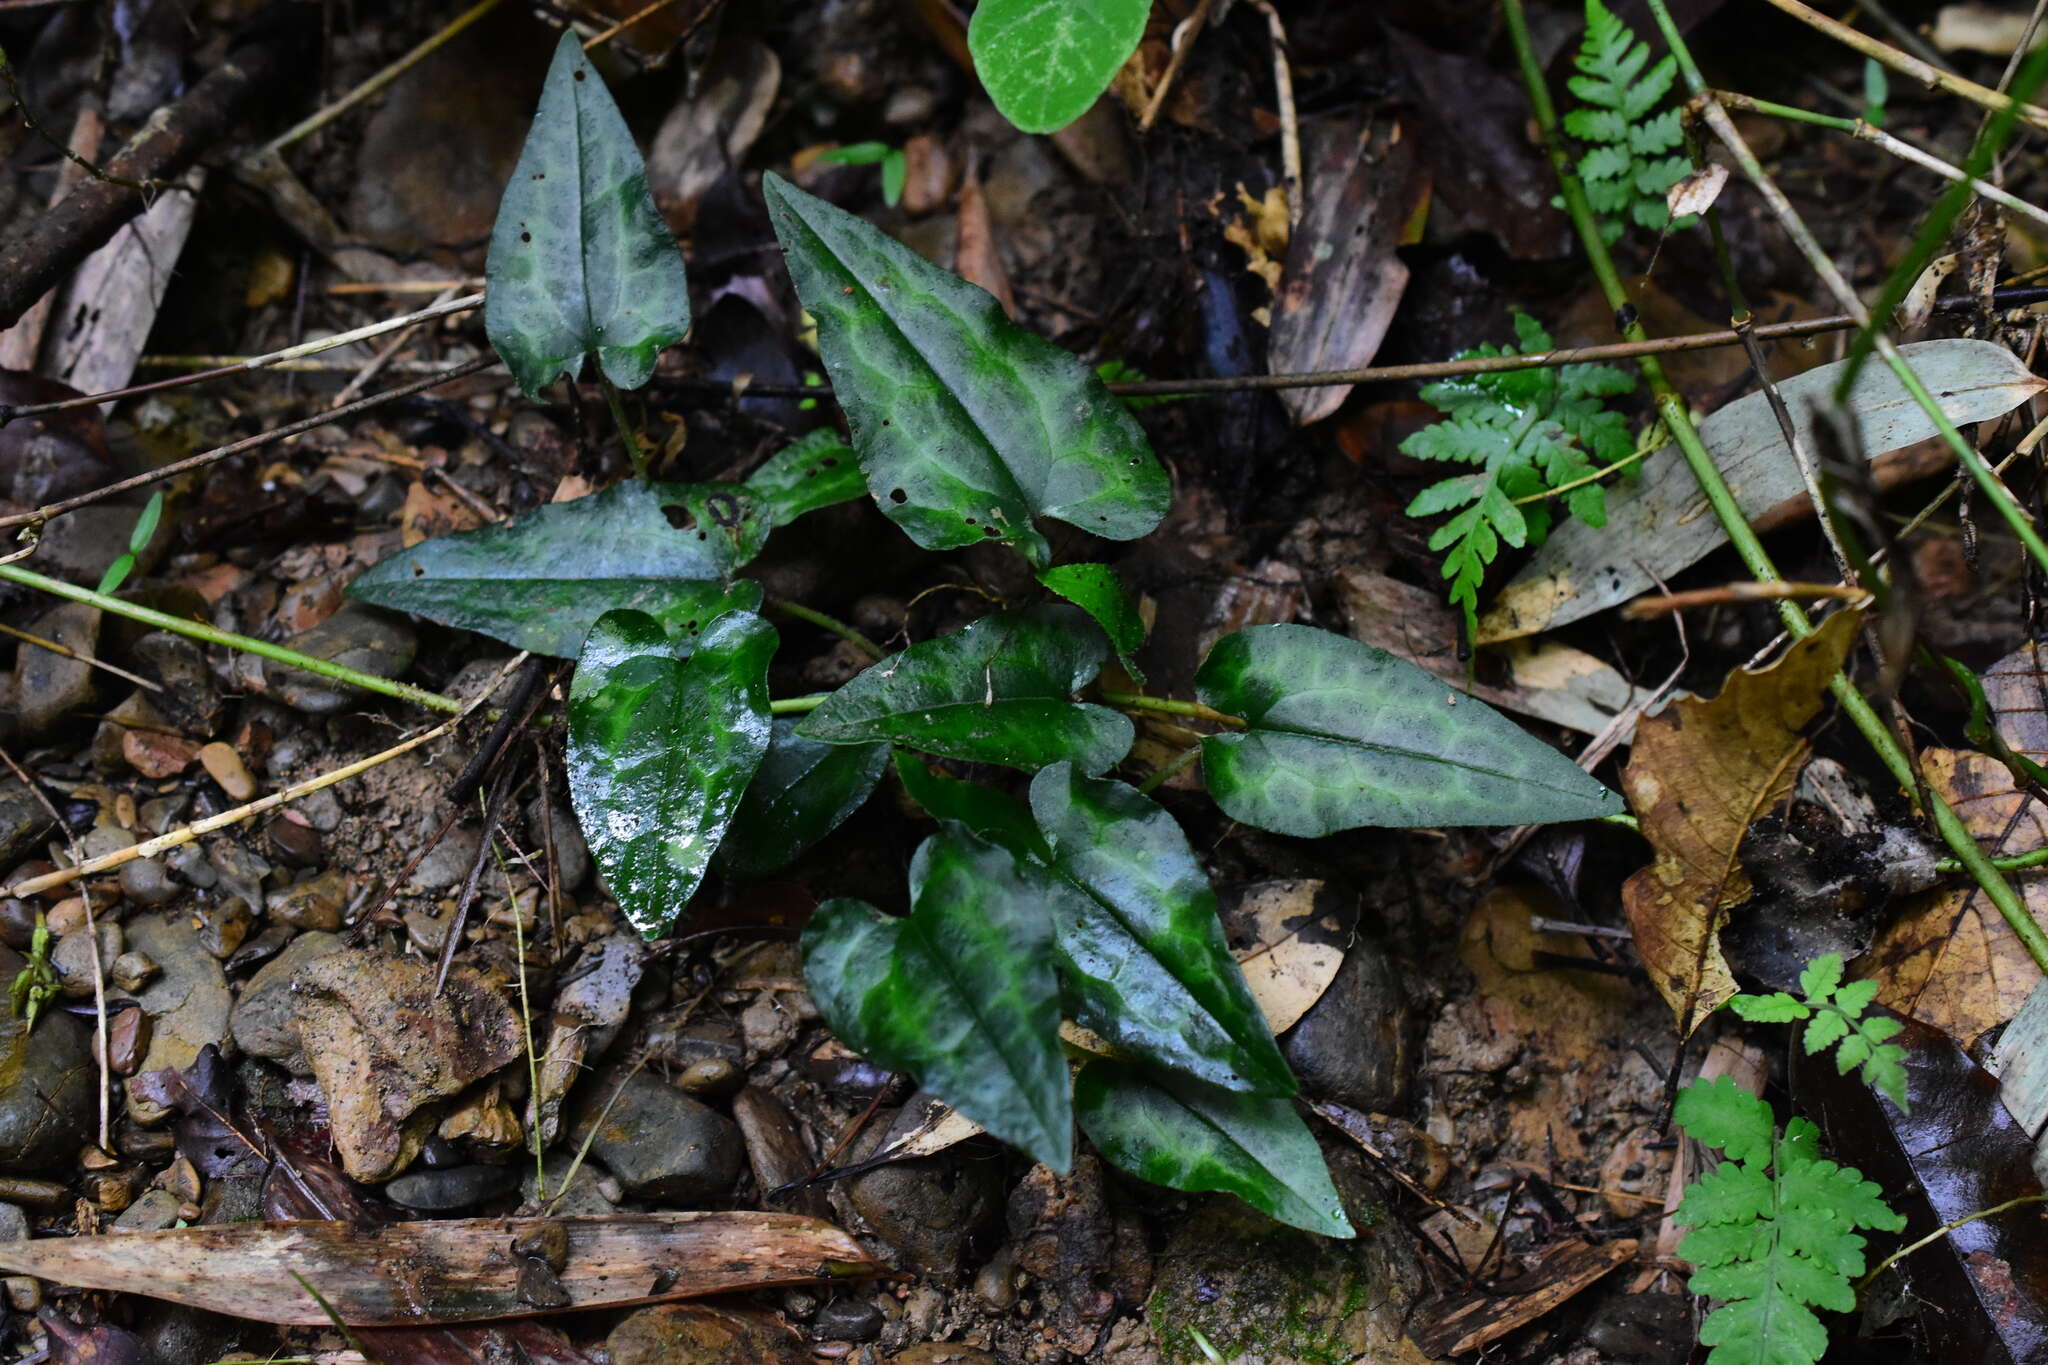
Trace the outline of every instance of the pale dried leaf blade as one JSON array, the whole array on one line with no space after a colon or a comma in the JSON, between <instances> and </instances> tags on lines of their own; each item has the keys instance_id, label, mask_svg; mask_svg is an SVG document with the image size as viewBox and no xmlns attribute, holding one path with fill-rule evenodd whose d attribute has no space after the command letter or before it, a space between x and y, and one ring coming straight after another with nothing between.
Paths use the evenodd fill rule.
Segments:
<instances>
[{"instance_id":1,"label":"pale dried leaf blade","mask_svg":"<svg viewBox=\"0 0 2048 1365\"><path fill-rule=\"evenodd\" d=\"M1489 643L1553 629L1631 599L1701 559L1727 539L1686 464L1670 446L1643 460L1640 483L1608 488L1606 526L1596 528L1575 518L1562 522L1499 595L1478 627L1477 643ZM2048 387L2005 347L1981 340L1949 339L1909 344L1899 350L1951 420L1959 425L1998 417ZM1700 423L1699 432L1745 516L1755 519L1789 498L1804 496L1804 484L1764 393L1753 393L1718 410ZM1931 420L1884 366L1864 366L1850 394L1862 450L1870 459L1938 435ZM1778 387L1803 437L1811 442L1817 404L1828 403L1845 361L1784 380Z\"/></svg>"},{"instance_id":2,"label":"pale dried leaf blade","mask_svg":"<svg viewBox=\"0 0 2048 1365\"><path fill-rule=\"evenodd\" d=\"M1622 785L1657 855L1652 864L1633 875L1623 887L1624 906L1639 954L1653 982L1687 1035L1737 990L1717 939L1723 911L1747 899L1752 889L1736 854L1748 826L1789 795L1807 751L1800 731L1818 713L1830 679L1839 670L1860 624L1861 611L1840 611L1810 637L1794 644L1779 662L1762 672L1734 671L1718 696L1708 702L1688 697L1660 716L1641 721Z\"/></svg>"},{"instance_id":3,"label":"pale dried leaf blade","mask_svg":"<svg viewBox=\"0 0 2048 1365\"><path fill-rule=\"evenodd\" d=\"M510 1250L513 1240L554 1220L567 1228L571 1251L560 1277L573 1309L622 1306L866 1275L882 1269L843 1231L813 1219L777 1213L663 1213L549 1220L521 1218L447 1220L394 1224L367 1231L344 1222L259 1222L193 1227L154 1232L0 1243L0 1268L70 1286L139 1294L210 1311L282 1325L327 1325L329 1318L293 1275L303 1275L350 1326L397 1326L521 1317L543 1312L519 1298L520 1260ZM657 1277L673 1271L674 1282L655 1293Z\"/></svg>"},{"instance_id":4,"label":"pale dried leaf blade","mask_svg":"<svg viewBox=\"0 0 2048 1365\"><path fill-rule=\"evenodd\" d=\"M1727 181L1729 174L1728 168L1719 162L1710 164L1689 174L1671 186L1667 193L1667 205L1670 216L1674 220L1702 213L1714 205Z\"/></svg>"}]
</instances>

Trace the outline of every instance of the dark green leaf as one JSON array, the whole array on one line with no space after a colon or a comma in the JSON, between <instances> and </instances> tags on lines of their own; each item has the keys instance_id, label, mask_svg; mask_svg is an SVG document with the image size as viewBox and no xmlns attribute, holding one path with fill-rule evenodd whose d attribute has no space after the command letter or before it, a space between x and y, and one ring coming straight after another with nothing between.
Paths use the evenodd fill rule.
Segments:
<instances>
[{"instance_id":1,"label":"dark green leaf","mask_svg":"<svg viewBox=\"0 0 2048 1365\"><path fill-rule=\"evenodd\" d=\"M559 657L575 657L595 620L609 610L630 609L649 613L686 639L726 609L753 610L761 601L758 584L722 581L757 551L768 530L763 518L736 489L713 485L652 484L630 481L582 499L543 506L513 521L437 538L388 557L350 584L350 595L377 605L415 613L447 625L479 631L523 649Z\"/></svg>"},{"instance_id":2,"label":"dark green leaf","mask_svg":"<svg viewBox=\"0 0 2048 1365\"><path fill-rule=\"evenodd\" d=\"M771 173L764 179L764 195L801 301L818 323L819 348L851 430L868 486L882 509L925 549L952 549L990 539L1005 539L1041 566L1049 552L1032 519L1047 515L1116 541L1141 537L1158 524L1170 500L1168 482L1135 420L1079 359L1012 324L988 293L937 267L865 222L801 191Z\"/></svg>"},{"instance_id":3,"label":"dark green leaf","mask_svg":"<svg viewBox=\"0 0 2048 1365\"><path fill-rule=\"evenodd\" d=\"M783 527L804 513L857 498L866 491L855 452L828 427L812 431L776 454L749 476L744 485L745 494L760 507L772 526Z\"/></svg>"},{"instance_id":4,"label":"dark green leaf","mask_svg":"<svg viewBox=\"0 0 2048 1365\"><path fill-rule=\"evenodd\" d=\"M969 22L968 41L976 71L997 109L1018 129L1032 133L1051 133L1065 126L1089 110L1139 44L1150 10L1150 0L980 0Z\"/></svg>"},{"instance_id":5,"label":"dark green leaf","mask_svg":"<svg viewBox=\"0 0 2048 1365\"><path fill-rule=\"evenodd\" d=\"M501 199L487 258L485 320L488 337L524 392L531 396L565 372L574 379L586 354L595 350L603 373L620 388L637 389L650 378L659 349L684 338L691 321L683 261L649 191L641 155L614 102L572 33L562 34L516 169Z\"/></svg>"},{"instance_id":6,"label":"dark green leaf","mask_svg":"<svg viewBox=\"0 0 2048 1365\"><path fill-rule=\"evenodd\" d=\"M1043 606L992 614L955 633L917 644L874 665L827 698L800 727L801 734L837 745L886 741L965 761L998 763L1033 770L1059 761L1073 761L1083 772L1098 773L1119 761L1129 749L1134 733L1127 718L1105 707L1072 701L1074 694L1097 676L1108 652L1100 632L1076 608Z\"/></svg>"},{"instance_id":7,"label":"dark green leaf","mask_svg":"<svg viewBox=\"0 0 2048 1365\"><path fill-rule=\"evenodd\" d=\"M912 915L904 919L884 916L862 901L841 898L820 905L803 937L806 983L824 1018L843 1041L873 1061L914 1074L923 1087L993 1133L1062 1173L1071 1165L1072 1123L1068 1076L1058 1039L1059 1008L1046 915L1021 885L1012 854L956 826L921 845L911 868Z\"/></svg>"},{"instance_id":8,"label":"dark green leaf","mask_svg":"<svg viewBox=\"0 0 2048 1365\"><path fill-rule=\"evenodd\" d=\"M1126 672L1141 684L1145 679L1131 658L1144 645L1147 631L1136 607L1108 565L1097 563L1079 563L1055 566L1038 573L1040 584L1086 611L1102 627Z\"/></svg>"},{"instance_id":9,"label":"dark green leaf","mask_svg":"<svg viewBox=\"0 0 2048 1365\"><path fill-rule=\"evenodd\" d=\"M680 913L694 894L770 741L766 670L777 643L773 628L754 614L729 611L707 626L688 660L678 658L660 623L642 612L615 611L596 621L579 659L570 692L567 765L570 790L581 828L613 895L631 922L652 938Z\"/></svg>"},{"instance_id":10,"label":"dark green leaf","mask_svg":"<svg viewBox=\"0 0 2048 1365\"><path fill-rule=\"evenodd\" d=\"M1226 1088L1285 1097L1298 1088L1224 938L1211 883L1170 813L1122 782L1085 778L1064 763L1043 769L1031 785L1031 807L1068 891L1051 901L1069 1004L1077 1021L1126 1051Z\"/></svg>"},{"instance_id":11,"label":"dark green leaf","mask_svg":"<svg viewBox=\"0 0 2048 1365\"><path fill-rule=\"evenodd\" d=\"M1232 819L1285 834L1312 838L1359 826L1514 825L1594 818L1622 810L1620 799L1566 758L1490 708L1393 655L1329 632L1296 625L1268 625L1242 630L1217 641L1196 677L1202 702L1248 721L1248 730L1204 737L1203 760L1209 791Z\"/></svg>"},{"instance_id":12,"label":"dark green leaf","mask_svg":"<svg viewBox=\"0 0 2048 1365\"><path fill-rule=\"evenodd\" d=\"M1083 1130L1107 1160L1144 1180L1187 1192L1226 1191L1283 1222L1326 1236L1349 1237L1355 1234L1326 1170L1319 1148L1289 1100L1236 1093L1100 1059L1085 1066L1075 1079L1074 1105Z\"/></svg>"},{"instance_id":13,"label":"dark green leaf","mask_svg":"<svg viewBox=\"0 0 2048 1365\"><path fill-rule=\"evenodd\" d=\"M792 719L776 719L772 742L740 805L718 854L721 868L736 877L758 877L777 871L832 832L868 798L888 763L887 745L843 746L826 744L796 735Z\"/></svg>"},{"instance_id":14,"label":"dark green leaf","mask_svg":"<svg viewBox=\"0 0 2048 1365\"><path fill-rule=\"evenodd\" d=\"M895 767L908 795L935 820L956 822L985 839L1005 847L1017 855L1049 864L1050 853L1026 805L1008 794L980 784L959 780L943 775L912 754L899 750L894 754Z\"/></svg>"}]
</instances>

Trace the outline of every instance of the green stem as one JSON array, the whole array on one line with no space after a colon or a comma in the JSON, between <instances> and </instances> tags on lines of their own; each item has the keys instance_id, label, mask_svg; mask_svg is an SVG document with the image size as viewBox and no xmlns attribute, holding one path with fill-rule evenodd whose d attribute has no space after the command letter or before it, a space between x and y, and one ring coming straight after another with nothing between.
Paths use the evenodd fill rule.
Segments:
<instances>
[{"instance_id":1,"label":"green stem","mask_svg":"<svg viewBox=\"0 0 2048 1365\"><path fill-rule=\"evenodd\" d=\"M817 626L841 637L869 655L872 660L879 661L886 656L886 651L852 626L831 616L799 603L785 599L775 598L768 600L767 605L784 614Z\"/></svg>"},{"instance_id":2,"label":"green stem","mask_svg":"<svg viewBox=\"0 0 2048 1365\"><path fill-rule=\"evenodd\" d=\"M627 454L637 477L643 481L649 480L650 476L646 455L625 410L621 394L613 383L600 370L599 378L615 424L620 433Z\"/></svg>"},{"instance_id":3,"label":"green stem","mask_svg":"<svg viewBox=\"0 0 2048 1365\"><path fill-rule=\"evenodd\" d=\"M1559 121L1530 39L1522 0L1503 0L1503 10L1544 147L1557 177L1565 206L1606 302L1620 315L1633 315L1629 300L1575 168L1570 163L1559 136ZM1655 397L1656 407L1741 561L1758 581L1779 581L1781 576L1741 510L1691 421L1689 410L1653 355L1636 360ZM1961 865L1968 869L2043 971L2048 971L2048 937L1940 795L1928 789L1928 803L1937 829ZM1922 789L1910 761L1887 726L1844 673L1830 679L1830 690L1845 714L1903 790L1911 793ZM1650 8L1693 89L1705 86L1661 0L1649 0ZM1799 639L1815 629L1798 603L1787 599L1777 604L1787 631ZM1633 320L1622 330L1630 342L1647 339L1639 320ZM1760 188L1769 181L1756 171Z\"/></svg>"},{"instance_id":4,"label":"green stem","mask_svg":"<svg viewBox=\"0 0 2048 1365\"><path fill-rule=\"evenodd\" d=\"M1990 865L2003 872L2025 871L2048 864L2048 848L2041 848L2025 853L1999 856L1989 858ZM1937 873L1953 875L1968 870L1958 858L1936 859L1934 866Z\"/></svg>"},{"instance_id":5,"label":"green stem","mask_svg":"<svg viewBox=\"0 0 2048 1365\"><path fill-rule=\"evenodd\" d=\"M1640 831L1640 822L1636 816L1625 812L1617 812L1599 818L1599 822L1611 824L1634 831Z\"/></svg>"},{"instance_id":6,"label":"green stem","mask_svg":"<svg viewBox=\"0 0 2048 1365\"><path fill-rule=\"evenodd\" d=\"M1991 1217L2016 1207L2048 1201L2048 1193L2035 1193L2016 1197L1994 1206L1974 1212L1944 1225L1902 1248L1886 1258L1855 1283L1855 1291L1859 1294L1883 1272L1902 1259L1944 1238L1950 1233L1972 1222Z\"/></svg>"},{"instance_id":7,"label":"green stem","mask_svg":"<svg viewBox=\"0 0 2048 1365\"><path fill-rule=\"evenodd\" d=\"M1100 694L1101 701L1121 709L1151 712L1207 721L1242 728L1248 724L1241 718L1229 715L1198 703L1104 690Z\"/></svg>"},{"instance_id":8,"label":"green stem","mask_svg":"<svg viewBox=\"0 0 2048 1365\"><path fill-rule=\"evenodd\" d=\"M769 710L771 715L784 715L805 714L815 709L829 697L831 693L819 693L799 697L771 700Z\"/></svg>"},{"instance_id":9,"label":"green stem","mask_svg":"<svg viewBox=\"0 0 2048 1365\"><path fill-rule=\"evenodd\" d=\"M1143 780L1137 788L1140 793L1148 795L1183 771L1199 757L1202 748L1198 743L1187 747L1166 764L1157 769Z\"/></svg>"},{"instance_id":10,"label":"green stem","mask_svg":"<svg viewBox=\"0 0 2048 1365\"><path fill-rule=\"evenodd\" d=\"M328 679L446 713L460 713L465 703L409 684L364 673L330 661L315 658L269 642L223 631L204 623L147 608L54 579L14 565L0 564L0 578L99 608L119 616L200 641L254 654Z\"/></svg>"}]
</instances>

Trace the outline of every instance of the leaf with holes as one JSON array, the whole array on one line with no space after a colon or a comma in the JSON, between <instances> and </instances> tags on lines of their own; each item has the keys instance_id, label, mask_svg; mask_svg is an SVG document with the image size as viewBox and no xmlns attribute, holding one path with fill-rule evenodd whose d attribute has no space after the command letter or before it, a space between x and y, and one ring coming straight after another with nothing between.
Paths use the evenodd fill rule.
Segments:
<instances>
[{"instance_id":1,"label":"leaf with holes","mask_svg":"<svg viewBox=\"0 0 2048 1365\"><path fill-rule=\"evenodd\" d=\"M851 430L866 481L880 508L924 548L943 551L995 538L1012 544L1042 568L1050 550L1032 520L1044 515L1116 541L1142 537L1159 523L1171 498L1168 482L1136 421L1079 359L1014 325L988 293L929 262L871 225L770 175L762 189L801 302L818 323L818 347Z\"/></svg>"},{"instance_id":2,"label":"leaf with holes","mask_svg":"<svg viewBox=\"0 0 2048 1365\"><path fill-rule=\"evenodd\" d=\"M748 612L729 612L708 624L689 659L678 658L660 623L642 612L609 612L594 625L578 661L568 704L567 780L579 822L612 894L632 924L653 938L685 907L698 887L771 740L766 671L777 642L773 627Z\"/></svg>"},{"instance_id":3,"label":"leaf with holes","mask_svg":"<svg viewBox=\"0 0 2048 1365\"><path fill-rule=\"evenodd\" d=\"M981 0L970 19L967 37L975 69L996 108L1016 127L1028 133L1051 133L1065 126L1089 110L1136 48L1149 16L1150 0Z\"/></svg>"},{"instance_id":4,"label":"leaf with holes","mask_svg":"<svg viewBox=\"0 0 2048 1365\"><path fill-rule=\"evenodd\" d=\"M573 33L562 34L514 174L501 199L486 260L486 335L529 397L563 374L575 378L587 353L596 352L602 373L621 388L639 388L651 376L658 350L685 337L692 323L683 260L649 190L644 163L623 118Z\"/></svg>"},{"instance_id":5,"label":"leaf with holes","mask_svg":"<svg viewBox=\"0 0 2048 1365\"><path fill-rule=\"evenodd\" d=\"M1098 773L1119 761L1130 748L1134 729L1124 716L1103 706L1074 702L1074 694L1097 676L1109 652L1099 630L1077 609L1062 605L994 613L955 633L917 644L876 664L831 694L799 728L799 733L832 744L862 744L885 740L962 761L996 763L1031 770L1069 760L1086 773Z\"/></svg>"},{"instance_id":6,"label":"leaf with holes","mask_svg":"<svg viewBox=\"0 0 2048 1365\"><path fill-rule=\"evenodd\" d=\"M826 1022L844 1042L877 1063L915 1075L922 1086L995 1134L1063 1173L1071 1162L1072 1132L1069 1080L1058 1040L1059 1008L1047 916L1021 880L1012 854L953 825L920 846L910 871L912 913L904 918L885 916L861 900L827 900L814 914L802 940L806 983Z\"/></svg>"},{"instance_id":7,"label":"leaf with holes","mask_svg":"<svg viewBox=\"0 0 2048 1365\"><path fill-rule=\"evenodd\" d=\"M1187 1192L1227 1192L1281 1221L1329 1237L1351 1237L1355 1234L1326 1170L1319 1147L1289 1099L1245 1095L1111 1061L1097 1059L1083 1068L1074 1081L1074 1106L1083 1130L1105 1158L1121 1169L1150 1182Z\"/></svg>"},{"instance_id":8,"label":"leaf with holes","mask_svg":"<svg viewBox=\"0 0 2048 1365\"><path fill-rule=\"evenodd\" d=\"M778 452L751 474L743 484L747 497L763 510L771 526L778 527L789 524L804 513L857 498L866 491L854 451L829 427L813 431Z\"/></svg>"},{"instance_id":9,"label":"leaf with holes","mask_svg":"<svg viewBox=\"0 0 2048 1365\"><path fill-rule=\"evenodd\" d=\"M1211 883L1173 817L1151 799L1123 783L1084 777L1066 763L1043 769L1031 784L1031 807L1050 853L1050 869L1064 885L1050 900L1066 993L1074 1018L1118 1048L1225 1088L1269 1095L1291 1095L1298 1088L1225 940Z\"/></svg>"},{"instance_id":10,"label":"leaf with holes","mask_svg":"<svg viewBox=\"0 0 2048 1365\"><path fill-rule=\"evenodd\" d=\"M754 610L762 600L757 583L724 581L759 550L769 523L739 487L628 482L592 495L538 508L516 519L427 541L388 557L353 581L348 592L361 600L493 636L521 649L559 657L576 657L593 623L608 611L626 609L652 614L686 647L700 627L727 609Z\"/></svg>"},{"instance_id":11,"label":"leaf with holes","mask_svg":"<svg viewBox=\"0 0 2048 1365\"><path fill-rule=\"evenodd\" d=\"M1559 753L1495 711L1392 654L1326 631L1295 625L1268 625L1241 630L1216 642L1198 673L1195 687L1202 702L1247 721L1245 730L1208 736L1201 743L1209 792L1231 818L1282 834L1316 837L1359 826L1518 825L1595 818L1622 810L1619 798Z\"/></svg>"},{"instance_id":12,"label":"leaf with holes","mask_svg":"<svg viewBox=\"0 0 2048 1365\"><path fill-rule=\"evenodd\" d=\"M868 799L888 762L887 745L843 746L826 744L796 734L794 720L777 718L770 746L746 791L717 857L722 870L735 877L760 877L781 869L810 847L830 834Z\"/></svg>"}]
</instances>

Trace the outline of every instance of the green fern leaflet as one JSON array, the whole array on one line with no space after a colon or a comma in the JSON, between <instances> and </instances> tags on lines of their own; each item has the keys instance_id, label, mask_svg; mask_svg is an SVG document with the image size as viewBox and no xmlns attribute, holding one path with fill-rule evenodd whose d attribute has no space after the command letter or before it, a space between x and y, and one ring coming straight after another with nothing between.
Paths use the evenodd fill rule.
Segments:
<instances>
[{"instance_id":1,"label":"green fern leaflet","mask_svg":"<svg viewBox=\"0 0 2048 1365\"><path fill-rule=\"evenodd\" d=\"M1573 514L1595 526L1605 525L1605 493L1598 482L1581 482L1632 453L1633 445L1624 416L1606 409L1603 399L1633 390L1634 377L1612 365L1578 364L1491 373L1425 385L1420 396L1446 414L1445 419L1407 438L1399 448L1412 458L1477 465L1477 471L1448 478L1422 491L1407 508L1408 515L1421 517L1461 509L1431 536L1429 548L1446 553L1442 576L1452 581L1448 598L1464 608L1468 630L1476 625L1477 592L1502 543L1517 548L1542 544L1552 523L1549 501L1519 502L1574 483L1561 499ZM1484 346L1459 354L1458 359L1537 353L1553 349L1552 339L1532 317L1518 313L1514 320L1521 348Z\"/></svg>"},{"instance_id":2,"label":"green fern leaflet","mask_svg":"<svg viewBox=\"0 0 2048 1365\"><path fill-rule=\"evenodd\" d=\"M1800 975L1804 1001L1782 991L1767 996L1737 995L1727 1003L1742 1018L1755 1022L1786 1023L1808 1020L1802 1041L1807 1055L1815 1056L1835 1045L1837 1067L1843 1075L1860 1066L1861 1079L1889 1097L1903 1112L1908 1110L1903 1048L1887 1041L1901 1031L1904 1025L1886 1016L1863 1017L1879 987L1874 979L1842 984L1843 960L1839 954L1827 954L1813 960Z\"/></svg>"},{"instance_id":3,"label":"green fern leaflet","mask_svg":"<svg viewBox=\"0 0 2048 1365\"><path fill-rule=\"evenodd\" d=\"M1564 130L1589 146L1578 167L1591 204L1600 218L1602 233L1610 244L1620 236L1626 219L1651 230L1665 228L1669 215L1665 193L1691 169L1685 157L1675 154L1683 141L1679 110L1651 113L1671 89L1675 74L1675 59L1668 55L1644 72L1652 52L1601 0L1586 0L1587 31L1574 65L1581 74L1568 79L1568 88L1585 105L1564 115ZM1683 228L1695 221L1689 216L1670 225Z\"/></svg>"},{"instance_id":4,"label":"green fern leaflet","mask_svg":"<svg viewBox=\"0 0 2048 1365\"><path fill-rule=\"evenodd\" d=\"M1906 1221L1883 1202L1880 1189L1854 1169L1821 1158L1815 1125L1795 1117L1780 1135L1768 1104L1724 1076L1711 1083L1696 1080L1680 1094L1673 1115L1692 1139L1723 1150L1727 1160L1689 1185L1673 1220L1690 1229L1678 1253L1697 1268L1689 1289L1720 1302L1702 1325L1699 1341L1712 1348L1706 1365L1811 1365L1827 1351L1828 1331L1813 1308L1847 1312L1856 1305L1852 1279L1865 1272L1865 1229L1900 1232Z\"/></svg>"}]
</instances>

